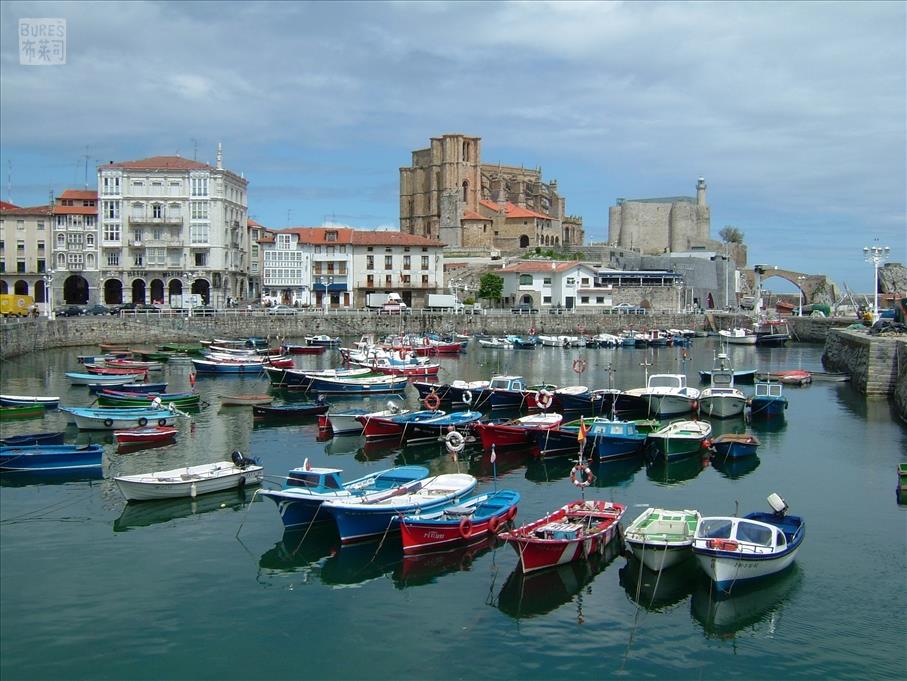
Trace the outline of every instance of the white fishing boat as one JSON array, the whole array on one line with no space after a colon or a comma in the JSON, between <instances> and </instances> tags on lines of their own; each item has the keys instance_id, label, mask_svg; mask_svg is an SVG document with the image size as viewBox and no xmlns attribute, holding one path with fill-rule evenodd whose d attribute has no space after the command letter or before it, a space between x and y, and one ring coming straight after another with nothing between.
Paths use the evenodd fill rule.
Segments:
<instances>
[{"instance_id":1,"label":"white fishing boat","mask_svg":"<svg viewBox=\"0 0 907 681\"><path fill-rule=\"evenodd\" d=\"M145 375L144 373L130 374L102 375L76 372L66 372L65 375L70 381L71 385L80 385L84 386L91 385L119 386L136 382L141 381Z\"/></svg>"},{"instance_id":2,"label":"white fishing boat","mask_svg":"<svg viewBox=\"0 0 907 681\"><path fill-rule=\"evenodd\" d=\"M634 520L624 533L626 544L637 558L651 570L658 571L675 565L692 556L693 537L701 514L695 510L668 510L650 507Z\"/></svg>"},{"instance_id":3,"label":"white fishing boat","mask_svg":"<svg viewBox=\"0 0 907 681\"><path fill-rule=\"evenodd\" d=\"M117 430L149 426L149 425L170 426L174 424L176 419L181 413L175 409L165 408L144 407L124 408L89 408L61 407L59 410L71 414L71 420L81 430Z\"/></svg>"},{"instance_id":4,"label":"white fishing boat","mask_svg":"<svg viewBox=\"0 0 907 681\"><path fill-rule=\"evenodd\" d=\"M235 451L232 456L232 461L224 461L144 474L117 476L114 480L124 497L129 501L152 500L185 497L194 498L198 495L230 489L260 484L263 477L263 467Z\"/></svg>"},{"instance_id":5,"label":"white fishing boat","mask_svg":"<svg viewBox=\"0 0 907 681\"><path fill-rule=\"evenodd\" d=\"M729 330L719 330L718 333L723 343L738 345L755 345L757 341L757 336L751 329L743 328L733 328Z\"/></svg>"},{"instance_id":6,"label":"white fishing boat","mask_svg":"<svg viewBox=\"0 0 907 681\"><path fill-rule=\"evenodd\" d=\"M734 386L734 371L729 358L725 353L719 353L716 358L714 367L711 372L711 386L702 390L699 399L699 411L702 416L725 418L740 416L746 407L747 397L743 392Z\"/></svg>"},{"instance_id":7,"label":"white fishing boat","mask_svg":"<svg viewBox=\"0 0 907 681\"><path fill-rule=\"evenodd\" d=\"M700 395L700 390L687 386L687 380L685 374L654 374L648 377L646 387L627 390L628 394L644 399L648 402L648 411L652 416L667 417L689 413L697 408Z\"/></svg>"}]
</instances>

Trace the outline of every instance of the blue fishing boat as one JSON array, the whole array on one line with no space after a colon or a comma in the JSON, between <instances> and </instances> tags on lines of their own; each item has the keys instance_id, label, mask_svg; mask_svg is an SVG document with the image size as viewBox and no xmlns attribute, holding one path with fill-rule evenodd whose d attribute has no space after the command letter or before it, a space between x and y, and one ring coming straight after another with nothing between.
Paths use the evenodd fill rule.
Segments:
<instances>
[{"instance_id":1,"label":"blue fishing boat","mask_svg":"<svg viewBox=\"0 0 907 681\"><path fill-rule=\"evenodd\" d=\"M441 384L433 382L413 381L412 385L418 390L420 400L424 401L427 396L435 394L442 403L450 403L452 407L463 406L479 409L484 408L488 403L492 394L489 385L490 381L470 381L455 380L450 383Z\"/></svg>"},{"instance_id":2,"label":"blue fishing boat","mask_svg":"<svg viewBox=\"0 0 907 681\"><path fill-rule=\"evenodd\" d=\"M601 462L615 459L640 455L647 440L647 433L639 430L636 423L631 421L595 418L588 427L586 438L591 442L592 458Z\"/></svg>"},{"instance_id":3,"label":"blue fishing boat","mask_svg":"<svg viewBox=\"0 0 907 681\"><path fill-rule=\"evenodd\" d=\"M0 439L0 445L5 446L53 445L62 445L64 442L64 431L57 432L42 432L8 436Z\"/></svg>"},{"instance_id":4,"label":"blue fishing boat","mask_svg":"<svg viewBox=\"0 0 907 681\"><path fill-rule=\"evenodd\" d=\"M753 434L724 433L711 440L711 447L717 456L724 458L733 459L746 457L755 455L760 442Z\"/></svg>"},{"instance_id":5,"label":"blue fishing boat","mask_svg":"<svg viewBox=\"0 0 907 681\"><path fill-rule=\"evenodd\" d=\"M737 583L753 580L778 573L792 564L805 536L805 522L800 516L786 516L787 504L779 495L773 493L767 498L773 513L755 512L742 517L702 517L698 523L693 540L693 552L702 568L718 589L727 592Z\"/></svg>"},{"instance_id":6,"label":"blue fishing boat","mask_svg":"<svg viewBox=\"0 0 907 681\"><path fill-rule=\"evenodd\" d=\"M516 516L520 495L516 490L503 489L496 492L490 492L467 497L435 511L402 516L400 523L404 555L428 551L444 550L460 544L468 544L482 540L490 534L495 534Z\"/></svg>"},{"instance_id":7,"label":"blue fishing boat","mask_svg":"<svg viewBox=\"0 0 907 681\"><path fill-rule=\"evenodd\" d=\"M476 487L477 481L472 475L458 473L440 475L413 482L400 490L393 490L381 496L373 495L324 501L321 507L322 512L326 512L335 520L342 543L346 544L399 531L399 518L403 516L426 513L445 507L467 495Z\"/></svg>"},{"instance_id":8,"label":"blue fishing boat","mask_svg":"<svg viewBox=\"0 0 907 681\"><path fill-rule=\"evenodd\" d=\"M165 426L173 425L178 415L176 410L138 407L132 408L90 408L62 407L61 411L71 414L78 428L90 430L115 430L140 427L151 425Z\"/></svg>"},{"instance_id":9,"label":"blue fishing boat","mask_svg":"<svg viewBox=\"0 0 907 681\"><path fill-rule=\"evenodd\" d=\"M116 386L116 389L121 392L150 393L166 393L167 383L127 383L127 384ZM94 392L98 392L101 390L99 389Z\"/></svg>"},{"instance_id":10,"label":"blue fishing boat","mask_svg":"<svg viewBox=\"0 0 907 681\"><path fill-rule=\"evenodd\" d=\"M755 394L750 400L750 415L752 419L783 418L788 405L788 399L783 395L781 383L771 382L758 382L755 386Z\"/></svg>"},{"instance_id":11,"label":"blue fishing boat","mask_svg":"<svg viewBox=\"0 0 907 681\"><path fill-rule=\"evenodd\" d=\"M401 436L404 443L411 443L437 440L453 431L458 431L462 434L468 432L470 424L478 422L482 416L480 411L467 410L448 413L439 413L431 418L408 421Z\"/></svg>"},{"instance_id":12,"label":"blue fishing boat","mask_svg":"<svg viewBox=\"0 0 907 681\"><path fill-rule=\"evenodd\" d=\"M73 386L81 385L88 386L95 386L99 385L108 386L120 386L140 380L145 375L140 373L132 374L117 374L105 375L76 372L66 372L65 375Z\"/></svg>"},{"instance_id":13,"label":"blue fishing boat","mask_svg":"<svg viewBox=\"0 0 907 681\"><path fill-rule=\"evenodd\" d=\"M342 481L342 470L335 468L310 466L306 463L303 467L290 469L284 488L279 490L262 490L260 494L272 499L277 505L283 524L287 530L304 528L311 524L331 521L331 515L318 512L324 500L350 497L364 498L370 495L382 495L428 477L430 470L421 466L401 466L375 472L346 483Z\"/></svg>"},{"instance_id":14,"label":"blue fishing boat","mask_svg":"<svg viewBox=\"0 0 907 681\"><path fill-rule=\"evenodd\" d=\"M6 446L0 447L0 471L28 471L32 472L51 471L64 471L98 467L102 466L103 446L96 444L87 445L52 445Z\"/></svg>"},{"instance_id":15,"label":"blue fishing boat","mask_svg":"<svg viewBox=\"0 0 907 681\"><path fill-rule=\"evenodd\" d=\"M196 371L200 374L254 374L261 373L262 369L262 363L260 360L247 362L243 361L216 361L192 358L191 361Z\"/></svg>"},{"instance_id":16,"label":"blue fishing boat","mask_svg":"<svg viewBox=\"0 0 907 681\"><path fill-rule=\"evenodd\" d=\"M0 406L25 406L40 405L53 410L59 406L60 396L34 396L12 395L5 394L0 396Z\"/></svg>"},{"instance_id":17,"label":"blue fishing boat","mask_svg":"<svg viewBox=\"0 0 907 681\"><path fill-rule=\"evenodd\" d=\"M530 406L527 402L529 395L525 381L522 376L499 375L492 377L488 386L491 393L489 402L492 409L517 409L526 408Z\"/></svg>"},{"instance_id":18,"label":"blue fishing boat","mask_svg":"<svg viewBox=\"0 0 907 681\"><path fill-rule=\"evenodd\" d=\"M404 390L410 379L406 376L379 375L381 376L339 377L312 376L309 390L327 394L376 394L400 392Z\"/></svg>"}]
</instances>

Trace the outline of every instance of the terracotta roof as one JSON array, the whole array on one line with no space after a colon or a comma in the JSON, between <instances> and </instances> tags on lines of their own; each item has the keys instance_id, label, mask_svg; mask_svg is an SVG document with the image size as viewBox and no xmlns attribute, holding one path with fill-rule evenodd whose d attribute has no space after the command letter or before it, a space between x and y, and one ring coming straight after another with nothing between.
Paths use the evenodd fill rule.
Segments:
<instances>
[{"instance_id":1,"label":"terracotta roof","mask_svg":"<svg viewBox=\"0 0 907 681\"><path fill-rule=\"evenodd\" d=\"M511 202L500 204L489 200L483 199L478 203L482 206L499 214L503 208L506 219L519 218L530 218L552 220L551 216L545 215L516 205Z\"/></svg>"},{"instance_id":2,"label":"terracotta roof","mask_svg":"<svg viewBox=\"0 0 907 681\"><path fill-rule=\"evenodd\" d=\"M177 156L155 156L147 158L136 160L111 163L99 166L99 169L108 168L163 170L214 170L216 169L207 164L187 159Z\"/></svg>"},{"instance_id":3,"label":"terracotta roof","mask_svg":"<svg viewBox=\"0 0 907 681\"><path fill-rule=\"evenodd\" d=\"M51 215L51 206L43 205L45 206L20 207L6 208L5 205L0 213L4 215Z\"/></svg>"},{"instance_id":4,"label":"terracotta roof","mask_svg":"<svg viewBox=\"0 0 907 681\"><path fill-rule=\"evenodd\" d=\"M58 199L87 200L97 200L98 195L97 191L89 190L80 190L68 189L63 191L61 195L57 197Z\"/></svg>"},{"instance_id":5,"label":"terracotta roof","mask_svg":"<svg viewBox=\"0 0 907 681\"><path fill-rule=\"evenodd\" d=\"M253 219L248 217L247 222L247 226L250 227L263 227L261 228L265 227Z\"/></svg>"},{"instance_id":6,"label":"terracotta roof","mask_svg":"<svg viewBox=\"0 0 907 681\"><path fill-rule=\"evenodd\" d=\"M579 265L579 261L520 261L499 269L500 272L532 273L555 272L562 272L573 268Z\"/></svg>"},{"instance_id":7,"label":"terracotta roof","mask_svg":"<svg viewBox=\"0 0 907 681\"><path fill-rule=\"evenodd\" d=\"M20 207L16 205L8 202L2 201L0 201L0 210L9 210L18 208Z\"/></svg>"},{"instance_id":8,"label":"terracotta roof","mask_svg":"<svg viewBox=\"0 0 907 681\"><path fill-rule=\"evenodd\" d=\"M329 244L337 244L403 246L423 246L442 247L447 245L434 239L393 231L365 230L358 230L346 227L294 227L275 231L278 233L290 233L298 235L300 242L314 245ZM336 233L336 238L328 240L326 235L330 232Z\"/></svg>"},{"instance_id":9,"label":"terracotta roof","mask_svg":"<svg viewBox=\"0 0 907 681\"><path fill-rule=\"evenodd\" d=\"M61 214L84 215L98 215L98 210L97 206L69 206L55 205L52 212L56 215Z\"/></svg>"},{"instance_id":10,"label":"terracotta roof","mask_svg":"<svg viewBox=\"0 0 907 681\"><path fill-rule=\"evenodd\" d=\"M476 212L468 210L464 210L463 218L461 219L468 220L475 220L490 221L491 218L482 215Z\"/></svg>"},{"instance_id":11,"label":"terracotta roof","mask_svg":"<svg viewBox=\"0 0 907 681\"><path fill-rule=\"evenodd\" d=\"M285 233L296 234L299 238L300 243L315 244L352 244L351 235L354 230L344 227L294 227L279 230L275 230L275 234ZM326 237L327 232L331 232L336 233L336 237L329 241Z\"/></svg>"}]
</instances>

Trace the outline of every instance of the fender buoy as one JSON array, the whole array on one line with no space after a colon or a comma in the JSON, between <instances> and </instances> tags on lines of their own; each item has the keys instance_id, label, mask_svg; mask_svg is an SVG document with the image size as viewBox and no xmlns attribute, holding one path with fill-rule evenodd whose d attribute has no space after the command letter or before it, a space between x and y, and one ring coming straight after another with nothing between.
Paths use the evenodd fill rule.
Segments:
<instances>
[{"instance_id":1,"label":"fender buoy","mask_svg":"<svg viewBox=\"0 0 907 681\"><path fill-rule=\"evenodd\" d=\"M461 394L461 399L464 404L468 406L471 405L473 398L472 391L466 390Z\"/></svg>"},{"instance_id":2,"label":"fender buoy","mask_svg":"<svg viewBox=\"0 0 907 681\"><path fill-rule=\"evenodd\" d=\"M459 531L462 538L466 539L470 536L472 527L472 523L469 517L464 517L459 524Z\"/></svg>"},{"instance_id":3,"label":"fender buoy","mask_svg":"<svg viewBox=\"0 0 907 681\"><path fill-rule=\"evenodd\" d=\"M691 403L691 407L692 411L698 411L699 407L699 402L696 400L692 400Z\"/></svg>"},{"instance_id":4,"label":"fender buoy","mask_svg":"<svg viewBox=\"0 0 907 681\"><path fill-rule=\"evenodd\" d=\"M462 451L465 445L465 438L460 432L453 430L448 433L445 438L445 444L449 452L456 453Z\"/></svg>"},{"instance_id":5,"label":"fender buoy","mask_svg":"<svg viewBox=\"0 0 907 681\"><path fill-rule=\"evenodd\" d=\"M440 404L440 399L436 392L431 391L424 399L423 403L426 408L433 411L437 410Z\"/></svg>"},{"instance_id":6,"label":"fender buoy","mask_svg":"<svg viewBox=\"0 0 907 681\"><path fill-rule=\"evenodd\" d=\"M706 440L703 440L702 445L704 448L709 449L712 447L712 441L708 439L704 439Z\"/></svg>"},{"instance_id":7,"label":"fender buoy","mask_svg":"<svg viewBox=\"0 0 907 681\"><path fill-rule=\"evenodd\" d=\"M594 475L589 467L579 463L571 469L570 480L575 486L583 488L590 486L595 479Z\"/></svg>"},{"instance_id":8,"label":"fender buoy","mask_svg":"<svg viewBox=\"0 0 907 681\"><path fill-rule=\"evenodd\" d=\"M587 366L586 361L582 358L578 358L574 360L572 365L573 369L576 373L580 374L584 372Z\"/></svg>"},{"instance_id":9,"label":"fender buoy","mask_svg":"<svg viewBox=\"0 0 907 681\"><path fill-rule=\"evenodd\" d=\"M166 424L166 419L164 418L160 418L158 421L158 425L161 426L165 426Z\"/></svg>"},{"instance_id":10,"label":"fender buoy","mask_svg":"<svg viewBox=\"0 0 907 681\"><path fill-rule=\"evenodd\" d=\"M148 418L142 417L138 419L138 424L141 428L142 427L146 426L148 422Z\"/></svg>"},{"instance_id":11,"label":"fender buoy","mask_svg":"<svg viewBox=\"0 0 907 681\"><path fill-rule=\"evenodd\" d=\"M105 419L103 423L104 423L105 427L110 427L114 424L113 423L112 419L108 418L106 419Z\"/></svg>"},{"instance_id":12,"label":"fender buoy","mask_svg":"<svg viewBox=\"0 0 907 681\"><path fill-rule=\"evenodd\" d=\"M536 400L537 404L541 409L546 410L550 408L553 402L553 394L546 389L541 389L538 393Z\"/></svg>"},{"instance_id":13,"label":"fender buoy","mask_svg":"<svg viewBox=\"0 0 907 681\"><path fill-rule=\"evenodd\" d=\"M530 336L534 336L536 333L536 328L533 326L532 325L529 329L529 334Z\"/></svg>"},{"instance_id":14,"label":"fender buoy","mask_svg":"<svg viewBox=\"0 0 907 681\"><path fill-rule=\"evenodd\" d=\"M494 516L489 519L488 524L488 530L492 533L496 534L502 522L502 517Z\"/></svg>"}]
</instances>

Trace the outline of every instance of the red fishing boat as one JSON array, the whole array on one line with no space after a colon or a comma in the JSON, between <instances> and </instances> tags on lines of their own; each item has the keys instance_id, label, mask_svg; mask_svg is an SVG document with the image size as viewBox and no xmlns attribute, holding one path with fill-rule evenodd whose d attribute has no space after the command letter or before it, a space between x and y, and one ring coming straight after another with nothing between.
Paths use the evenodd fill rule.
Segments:
<instances>
[{"instance_id":1,"label":"red fishing boat","mask_svg":"<svg viewBox=\"0 0 907 681\"><path fill-rule=\"evenodd\" d=\"M579 500L570 503L550 514L513 530L501 533L500 538L513 546L517 553L524 573L588 558L595 553L603 553L606 546L619 535L619 523L625 511L625 505L602 500Z\"/></svg>"},{"instance_id":2,"label":"red fishing boat","mask_svg":"<svg viewBox=\"0 0 907 681\"><path fill-rule=\"evenodd\" d=\"M327 348L327 346L321 345L309 345L285 344L281 348L288 354L323 354Z\"/></svg>"},{"instance_id":3,"label":"red fishing boat","mask_svg":"<svg viewBox=\"0 0 907 681\"><path fill-rule=\"evenodd\" d=\"M494 446L498 448L524 446L534 444L536 431L557 428L563 420L563 415L555 413L539 413L512 419L495 419L473 424L472 428L481 440L483 448L487 450Z\"/></svg>"},{"instance_id":4,"label":"red fishing boat","mask_svg":"<svg viewBox=\"0 0 907 681\"><path fill-rule=\"evenodd\" d=\"M147 369L143 368L130 368L104 367L91 364L84 364L85 367L88 373L96 375L133 375L138 374L147 375Z\"/></svg>"},{"instance_id":5,"label":"red fishing boat","mask_svg":"<svg viewBox=\"0 0 907 681\"><path fill-rule=\"evenodd\" d=\"M147 427L114 431L114 436L117 443L130 445L162 442L166 442L175 438L177 432L177 428L168 426L149 426Z\"/></svg>"}]
</instances>

